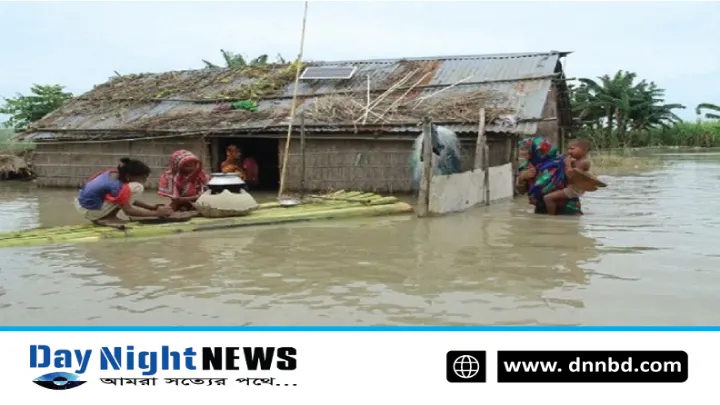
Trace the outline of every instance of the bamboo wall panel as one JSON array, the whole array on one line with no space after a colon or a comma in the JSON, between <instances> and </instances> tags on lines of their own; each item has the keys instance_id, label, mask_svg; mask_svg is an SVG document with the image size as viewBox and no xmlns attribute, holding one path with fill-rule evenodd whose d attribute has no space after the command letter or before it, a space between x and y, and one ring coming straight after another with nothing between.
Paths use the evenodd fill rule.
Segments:
<instances>
[{"instance_id":1,"label":"bamboo wall panel","mask_svg":"<svg viewBox=\"0 0 720 405\"><path fill-rule=\"evenodd\" d=\"M306 144L306 157L305 186L307 190L322 191L333 189L349 189L375 192L400 193L412 191L410 161L413 144L411 140L349 140L307 139ZM203 161L206 168L210 167L210 153L208 144L200 138L166 138L166 139L125 142L70 144L39 143L33 158L33 164L38 176L38 185L48 187L78 187L85 183L88 177L102 170L115 167L120 158L128 156L145 161L153 171L146 185L149 189L156 189L159 174L168 167L170 156L177 149L187 149L198 155ZM301 163L300 144L299 139L292 139L289 152L286 183L289 190L298 190L300 186ZM490 165L495 166L507 163L507 147L503 137L488 138L490 149ZM461 144L461 160L463 170L471 170L474 159L474 141ZM281 147L279 152L279 163L283 159Z\"/></svg>"},{"instance_id":2,"label":"bamboo wall panel","mask_svg":"<svg viewBox=\"0 0 720 405\"><path fill-rule=\"evenodd\" d=\"M361 190L370 192L403 193L412 191L410 160L413 144L411 140L343 140L310 139L306 140L306 153L305 186L307 190L320 191L343 189ZM299 140L291 140L286 177L287 190L299 190L301 182L301 156ZM507 163L508 150L504 138L491 138L489 143L490 147L490 165L500 165ZM461 146L461 161L463 170L472 170L474 158L474 142L463 142ZM283 151L280 147L279 162L283 161Z\"/></svg>"},{"instance_id":3,"label":"bamboo wall panel","mask_svg":"<svg viewBox=\"0 0 720 405\"><path fill-rule=\"evenodd\" d=\"M34 169L38 175L37 184L44 187L78 187L83 185L91 175L103 170L116 167L121 157L130 157L144 161L153 170L145 186L150 189L156 189L160 173L168 168L170 157L173 152L179 149L188 149L200 157L208 168L210 158L207 144L201 138L170 138L129 142L88 143L80 144L67 144L39 143L33 155L32 161Z\"/></svg>"}]
</instances>

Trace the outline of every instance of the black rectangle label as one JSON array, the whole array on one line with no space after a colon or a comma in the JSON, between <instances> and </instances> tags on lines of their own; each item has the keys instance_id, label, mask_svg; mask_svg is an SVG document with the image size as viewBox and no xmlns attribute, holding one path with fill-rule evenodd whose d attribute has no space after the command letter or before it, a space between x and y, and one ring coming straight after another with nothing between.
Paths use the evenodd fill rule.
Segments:
<instances>
[{"instance_id":1,"label":"black rectangle label","mask_svg":"<svg viewBox=\"0 0 720 405\"><path fill-rule=\"evenodd\" d=\"M688 379L688 354L683 351L498 351L498 362L497 377L499 383L682 383Z\"/></svg>"},{"instance_id":2,"label":"black rectangle label","mask_svg":"<svg viewBox=\"0 0 720 405\"><path fill-rule=\"evenodd\" d=\"M446 378L449 383L486 383L486 351L449 351L446 355Z\"/></svg>"}]
</instances>

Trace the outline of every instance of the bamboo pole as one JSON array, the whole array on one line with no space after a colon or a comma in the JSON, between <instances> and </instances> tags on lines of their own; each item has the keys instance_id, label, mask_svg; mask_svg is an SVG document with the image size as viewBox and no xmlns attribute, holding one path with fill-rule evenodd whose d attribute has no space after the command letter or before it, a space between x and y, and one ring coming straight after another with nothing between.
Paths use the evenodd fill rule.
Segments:
<instances>
[{"instance_id":1,"label":"bamboo pole","mask_svg":"<svg viewBox=\"0 0 720 405\"><path fill-rule=\"evenodd\" d=\"M489 172L489 148L487 142L487 137L485 131L485 127L486 121L484 108L480 108L479 113L479 119L478 136L476 143L474 165L475 169L482 169L484 173L484 185L483 185L485 193L485 205L490 205Z\"/></svg>"},{"instance_id":2,"label":"bamboo pole","mask_svg":"<svg viewBox=\"0 0 720 405\"><path fill-rule=\"evenodd\" d=\"M348 210L361 217L363 211L369 216L382 213L388 214L412 212L412 208L394 197L386 197L372 193L348 192L342 190L323 196L311 196L312 202L289 208L282 207L278 202L261 203L259 209L245 216L218 218L208 218L196 217L184 222L154 223L128 222L123 232L115 228L91 225L83 225L45 228L5 233L0 233L0 247L24 246L44 244L95 241L108 238L120 238L140 236L160 236L178 233L220 228L290 222L301 220L344 217ZM314 214L321 214L316 218ZM354 208L365 208L360 210Z\"/></svg>"},{"instance_id":3,"label":"bamboo pole","mask_svg":"<svg viewBox=\"0 0 720 405\"><path fill-rule=\"evenodd\" d=\"M423 144L422 151L423 167L421 181L418 196L418 204L417 217L427 217L429 214L429 207L430 185L432 177L432 162L433 158L431 132L431 121L429 117L423 117Z\"/></svg>"},{"instance_id":4,"label":"bamboo pole","mask_svg":"<svg viewBox=\"0 0 720 405\"><path fill-rule=\"evenodd\" d=\"M474 160L474 169L479 169L483 167L483 163L485 138L485 109L480 107L479 114L479 119L478 136L476 140L476 144Z\"/></svg>"},{"instance_id":5,"label":"bamboo pole","mask_svg":"<svg viewBox=\"0 0 720 405\"><path fill-rule=\"evenodd\" d=\"M305 131L305 120L304 114L301 114L300 121L301 126L300 131L300 138L301 160L301 177L300 186L301 198L305 193L305 181L306 159Z\"/></svg>"},{"instance_id":6,"label":"bamboo pole","mask_svg":"<svg viewBox=\"0 0 720 405\"><path fill-rule=\"evenodd\" d=\"M283 155L283 162L281 168L280 183L278 193L278 199L281 199L283 194L285 185L286 169L287 164L293 124L295 117L297 95L298 95L300 73L301 69L301 62L303 57L308 7L308 1L305 1L301 35L300 48L296 63L297 66L292 99L290 115L290 121L288 127L286 142Z\"/></svg>"},{"instance_id":7,"label":"bamboo pole","mask_svg":"<svg viewBox=\"0 0 720 405\"><path fill-rule=\"evenodd\" d=\"M516 188L517 183L517 179L519 164L519 152L518 137L514 135L511 135L511 143L512 141L511 148L512 146L511 156L513 187L513 197L519 195L517 186Z\"/></svg>"}]
</instances>

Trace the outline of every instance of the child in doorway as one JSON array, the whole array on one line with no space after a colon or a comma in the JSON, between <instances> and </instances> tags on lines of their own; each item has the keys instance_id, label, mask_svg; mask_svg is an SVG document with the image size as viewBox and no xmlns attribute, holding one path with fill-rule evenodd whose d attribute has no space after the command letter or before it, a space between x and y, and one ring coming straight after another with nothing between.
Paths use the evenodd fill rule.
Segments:
<instances>
[{"instance_id":1,"label":"child in doorway","mask_svg":"<svg viewBox=\"0 0 720 405\"><path fill-rule=\"evenodd\" d=\"M248 157L244 157L241 149L235 145L229 145L226 150L226 160L222 162L220 168L222 173L237 173L248 185L253 186L257 185L259 182L259 171L257 162L252 158Z\"/></svg>"},{"instance_id":2,"label":"child in doorway","mask_svg":"<svg viewBox=\"0 0 720 405\"><path fill-rule=\"evenodd\" d=\"M169 217L173 211L170 207L166 207L162 205L150 205L137 200L144 190L143 185L150 173L149 167L141 161L129 158L122 158L117 168L101 172L92 177L88 181L80 190L75 202L76 209L88 220L99 225L116 225L123 222L116 215L122 210L127 216L136 217Z\"/></svg>"},{"instance_id":3,"label":"child in doorway","mask_svg":"<svg viewBox=\"0 0 720 405\"><path fill-rule=\"evenodd\" d=\"M553 215L557 214L557 207L563 200L572 199L579 199L586 192L575 185L573 179L573 173L578 172L588 172L591 166L589 156L591 145L590 141L586 139L576 139L569 143L564 163L564 168L568 183L564 189L554 191L544 196L544 200L548 214Z\"/></svg>"}]
</instances>

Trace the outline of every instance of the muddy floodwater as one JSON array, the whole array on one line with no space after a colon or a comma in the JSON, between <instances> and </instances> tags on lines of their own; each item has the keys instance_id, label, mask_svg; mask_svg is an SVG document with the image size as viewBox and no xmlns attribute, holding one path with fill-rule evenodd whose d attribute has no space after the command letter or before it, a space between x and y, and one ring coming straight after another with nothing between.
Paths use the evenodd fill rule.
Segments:
<instances>
[{"instance_id":1,"label":"muddy floodwater","mask_svg":"<svg viewBox=\"0 0 720 405\"><path fill-rule=\"evenodd\" d=\"M461 325L473 324L654 325L720 325L720 152L660 154L666 165L656 170L603 178L610 186L583 199L584 218L534 216L524 198L441 218L419 220L411 216L299 224L180 235L158 239L109 241L85 244L0 249L0 322L5 325ZM71 204L74 191L38 190L32 184L0 182L0 231L82 223Z\"/></svg>"}]
</instances>

